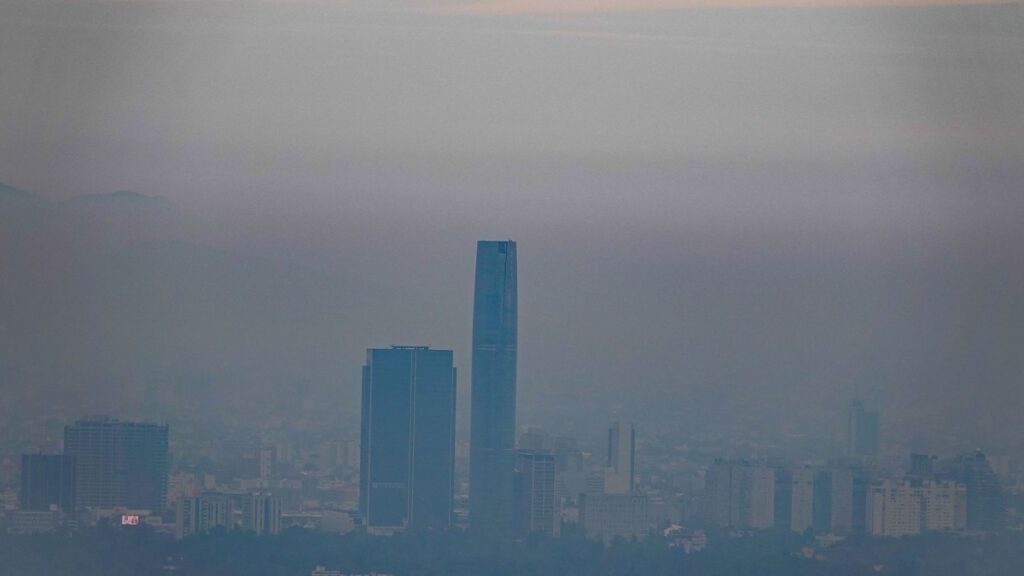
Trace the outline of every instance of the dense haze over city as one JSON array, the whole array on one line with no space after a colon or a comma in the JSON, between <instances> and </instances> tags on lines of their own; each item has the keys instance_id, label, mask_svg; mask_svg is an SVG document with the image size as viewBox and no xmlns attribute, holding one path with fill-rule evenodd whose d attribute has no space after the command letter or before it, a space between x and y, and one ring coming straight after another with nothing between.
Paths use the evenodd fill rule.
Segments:
<instances>
[{"instance_id":1,"label":"dense haze over city","mask_svg":"<svg viewBox=\"0 0 1024 576\"><path fill-rule=\"evenodd\" d=\"M0 182L39 197L3 190L2 366L5 410L25 415L59 404L146 414L146 397L176 384L202 388L201 410L242 402L285 418L302 417L304 401L355 416L360 363L365 347L411 342L454 348L456 365L468 368L472 252L476 238L516 238L522 254L520 399L524 423L575 422L575 414L615 412L684 420L735 412L755 426L782 427L804 434L839 433L829 424L856 393L890 407L888 425L906 436L941 430L951 444L1021 447L1022 314L1022 137L1021 13L1017 5L929 8L620 9L503 10L444 3L190 2L6 2L1 13Z\"/></svg>"},{"instance_id":2,"label":"dense haze over city","mask_svg":"<svg viewBox=\"0 0 1024 576\"><path fill-rule=\"evenodd\" d=\"M813 461L832 482L834 459L855 456L862 484L933 474L905 470L910 454L937 455L935 477L951 483L984 450L1009 499L1024 485L1024 54L1024 11L1019 3L742 0L458 1L6 0L0 4L0 521L18 482L21 453L67 451L79 419L91 415L163 423L166 491L152 513L170 526L188 495L273 489L293 526L324 510L351 515L355 541L274 540L267 549L331 551L345 567L347 550L419 549L416 531L381 544L354 528L370 516L354 495L366 447L369 350L399 345L451 350L458 383L449 500L437 509L466 526L474 309L481 279L478 240L510 240L511 285L518 283L518 340L512 336L512 419L519 446L557 452L560 503L553 533L582 519L583 470L601 472L611 422L636 435L638 468L621 492L651 498L651 517L682 530L735 524L714 521L715 475L773 463L773 482ZM739 540L742 552L713 546L728 539L710 529L709 551L692 569L759 548L761 535ZM872 423L868 449L856 449L853 400ZM859 530L815 517L813 532L843 538ZM590 549L530 550L542 557L587 557ZM1011 500L999 501L997 516L1022 526ZM580 458L579 478L564 480L568 453ZM156 558L192 552L135 545ZM222 550L251 545L232 532ZM629 553L648 560L660 555L638 547ZM971 516L955 530L979 531ZM975 507L973 478L963 493ZM458 540L432 544L462 551Z\"/></svg>"}]
</instances>

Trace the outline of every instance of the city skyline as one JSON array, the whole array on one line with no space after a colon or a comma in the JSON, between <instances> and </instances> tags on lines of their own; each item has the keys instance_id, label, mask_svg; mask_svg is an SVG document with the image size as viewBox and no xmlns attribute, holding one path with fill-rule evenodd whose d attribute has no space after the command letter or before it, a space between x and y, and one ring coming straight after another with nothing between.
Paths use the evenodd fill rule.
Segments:
<instances>
[{"instance_id":1,"label":"city skyline","mask_svg":"<svg viewBox=\"0 0 1024 576\"><path fill-rule=\"evenodd\" d=\"M1 0L0 5L0 576L552 576L1007 576L1024 561L1024 0L902 0Z\"/></svg>"}]
</instances>

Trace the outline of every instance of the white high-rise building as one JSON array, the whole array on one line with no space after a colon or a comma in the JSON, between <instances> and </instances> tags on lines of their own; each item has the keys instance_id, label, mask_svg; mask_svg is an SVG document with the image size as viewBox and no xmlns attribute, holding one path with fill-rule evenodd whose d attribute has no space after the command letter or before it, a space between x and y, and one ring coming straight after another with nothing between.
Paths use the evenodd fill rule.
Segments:
<instances>
[{"instance_id":1,"label":"white high-rise building","mask_svg":"<svg viewBox=\"0 0 1024 576\"><path fill-rule=\"evenodd\" d=\"M965 485L950 481L936 481L934 482L926 482L923 494L923 530L935 531L962 530L966 528L966 496L967 490Z\"/></svg>"},{"instance_id":2,"label":"white high-rise building","mask_svg":"<svg viewBox=\"0 0 1024 576\"><path fill-rule=\"evenodd\" d=\"M201 494L196 496L182 497L177 504L176 538L181 539L193 535L205 533L216 527L231 528L233 520L233 507L231 501L227 496L219 494Z\"/></svg>"},{"instance_id":3,"label":"white high-rise building","mask_svg":"<svg viewBox=\"0 0 1024 576\"><path fill-rule=\"evenodd\" d=\"M255 492L246 497L243 504L243 529L250 530L258 534L278 534L281 529L281 512L279 499L266 492Z\"/></svg>"},{"instance_id":4,"label":"white high-rise building","mask_svg":"<svg viewBox=\"0 0 1024 576\"><path fill-rule=\"evenodd\" d=\"M868 494L867 511L867 527L872 536L899 537L918 534L924 531L939 531L962 530L966 527L966 487L962 484L949 481L926 481L920 482L888 480L870 487Z\"/></svg>"}]
</instances>

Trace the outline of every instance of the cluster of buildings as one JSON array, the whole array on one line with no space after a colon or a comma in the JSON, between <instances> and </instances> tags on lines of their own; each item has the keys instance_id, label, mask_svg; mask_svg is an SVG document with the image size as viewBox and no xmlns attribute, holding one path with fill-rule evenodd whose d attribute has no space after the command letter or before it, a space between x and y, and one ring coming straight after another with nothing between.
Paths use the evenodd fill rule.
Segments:
<instances>
[{"instance_id":1,"label":"cluster of buildings","mask_svg":"<svg viewBox=\"0 0 1024 576\"><path fill-rule=\"evenodd\" d=\"M38 531L83 521L92 522L107 518L126 523L138 524L154 512L162 513L166 506L169 464L168 443L168 427L160 424L124 421L101 417L83 419L64 428L63 454L24 454L21 461L21 489L19 495L19 509L9 514L7 520L8 528L15 531Z\"/></svg>"},{"instance_id":2,"label":"cluster of buildings","mask_svg":"<svg viewBox=\"0 0 1024 576\"><path fill-rule=\"evenodd\" d=\"M932 531L994 531L1003 528L1005 520L1005 503L999 481L983 453L976 452L937 463L936 457L918 454L912 456L909 471L902 477L882 477L866 461L851 459L830 462L819 466L795 466L773 461L718 460L707 469L705 489L706 518L712 524L731 529L756 529L785 528L800 533L811 531L820 534L866 534L878 537L900 537Z\"/></svg>"},{"instance_id":3,"label":"cluster of buildings","mask_svg":"<svg viewBox=\"0 0 1024 576\"><path fill-rule=\"evenodd\" d=\"M226 530L240 528L259 534L278 534L281 530L281 500L269 492L254 492L245 494L208 492L182 497L177 501L176 512L175 534L178 539L205 533L218 528Z\"/></svg>"},{"instance_id":4,"label":"cluster of buildings","mask_svg":"<svg viewBox=\"0 0 1024 576\"><path fill-rule=\"evenodd\" d=\"M571 437L553 437L536 428L517 435L516 388L518 326L516 244L512 241L481 241L477 245L472 334L471 415L469 444L456 439L457 370L452 350L400 345L368 349L363 369L359 437L320 439L297 450L294 444L222 439L214 449L202 449L201 464L171 472L167 425L88 417L64 428L63 453L23 455L18 509L5 515L8 530L33 531L105 521L127 525L150 524L183 538L217 529L243 529L272 535L291 525L342 533L360 526L372 533L386 534L409 529L441 530L461 526L494 537L517 538L534 533L558 536L564 524L576 524L588 537L601 540L644 538L658 529L676 546L688 552L702 549L708 542L703 528L715 526L737 531L777 529L838 535L906 536L927 531L999 530L1003 525L1006 507L998 478L981 452L944 460L916 454L903 477L882 473L874 466L880 447L880 416L855 400L847 412L846 459L811 464L766 460L720 459L699 464L699 484L656 488L657 473L642 482L638 470L636 427L624 421L610 424L598 447L586 453ZM679 502L696 493L689 507Z\"/></svg>"},{"instance_id":5,"label":"cluster of buildings","mask_svg":"<svg viewBox=\"0 0 1024 576\"><path fill-rule=\"evenodd\" d=\"M517 446L516 416L517 306L516 243L511 241L482 241L477 246L472 340L471 413L468 502L468 526L473 530L493 536L522 536L532 533L559 535L562 519L561 501L579 498L579 522L589 536L609 540L615 537L644 537L650 529L648 496L636 491L635 427L615 424L608 431L606 465L597 478L581 478L586 485L570 488L563 477L574 466L568 459L575 452L566 446L554 447L540 434L527 434ZM361 425L360 520L371 532L386 533L411 527L422 529L447 528L455 524L455 434L456 372L451 351L418 346L393 346L386 349L369 349L363 372Z\"/></svg>"},{"instance_id":6,"label":"cluster of buildings","mask_svg":"<svg viewBox=\"0 0 1024 576\"><path fill-rule=\"evenodd\" d=\"M110 522L127 526L143 524L165 527L169 500L168 495L170 465L168 425L118 420L107 417L84 418L64 428L63 454L23 454L21 461L21 480L18 509L7 514L6 527L13 532L32 532L52 530L62 526L73 528L83 523ZM208 531L216 527L232 528L239 527L261 533L278 533L281 527L280 501L266 492L227 494L203 493L176 499L176 528L177 537Z\"/></svg>"}]
</instances>

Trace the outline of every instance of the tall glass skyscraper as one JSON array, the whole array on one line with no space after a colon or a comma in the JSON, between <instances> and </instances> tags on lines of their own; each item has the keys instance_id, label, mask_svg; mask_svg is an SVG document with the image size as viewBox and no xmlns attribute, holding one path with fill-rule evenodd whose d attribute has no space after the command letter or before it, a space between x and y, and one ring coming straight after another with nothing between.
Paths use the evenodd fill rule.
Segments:
<instances>
[{"instance_id":1,"label":"tall glass skyscraper","mask_svg":"<svg viewBox=\"0 0 1024 576\"><path fill-rule=\"evenodd\" d=\"M447 528L453 523L456 374L453 364L453 352L449 350L432 350L426 347L394 346L388 349L369 349L363 372L362 405L360 510L366 525L371 528L399 528L408 526L438 528Z\"/></svg>"},{"instance_id":2,"label":"tall glass skyscraper","mask_svg":"<svg viewBox=\"0 0 1024 576\"><path fill-rule=\"evenodd\" d=\"M470 523L473 530L498 535L510 535L514 528L515 511L514 490L515 464L517 331L517 277L516 244L512 241L480 241L477 246L472 347L471 463L470 468Z\"/></svg>"}]
</instances>

